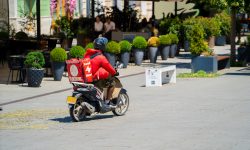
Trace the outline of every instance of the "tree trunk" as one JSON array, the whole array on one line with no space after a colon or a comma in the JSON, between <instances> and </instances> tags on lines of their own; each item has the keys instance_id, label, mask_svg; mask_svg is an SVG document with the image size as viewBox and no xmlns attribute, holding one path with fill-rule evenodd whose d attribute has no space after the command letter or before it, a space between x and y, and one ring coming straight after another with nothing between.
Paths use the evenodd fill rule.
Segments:
<instances>
[{"instance_id":1,"label":"tree trunk","mask_svg":"<svg viewBox=\"0 0 250 150\"><path fill-rule=\"evenodd\" d=\"M236 32L236 11L233 7L232 9L231 16L231 35L230 39L231 43L231 62L234 63L236 62L236 46L235 42Z\"/></svg>"}]
</instances>

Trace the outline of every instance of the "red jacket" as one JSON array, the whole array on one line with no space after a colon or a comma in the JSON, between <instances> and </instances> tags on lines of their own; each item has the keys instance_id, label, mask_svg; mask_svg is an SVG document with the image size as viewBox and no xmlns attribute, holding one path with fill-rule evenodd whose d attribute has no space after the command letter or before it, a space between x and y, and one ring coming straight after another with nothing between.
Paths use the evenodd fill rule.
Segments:
<instances>
[{"instance_id":1,"label":"red jacket","mask_svg":"<svg viewBox=\"0 0 250 150\"><path fill-rule=\"evenodd\" d=\"M91 49L87 49L86 54L85 52L84 58L89 58L93 55L99 52L100 53L102 54L98 55L91 59L90 60L92 68L92 73L94 81L95 80L103 79L107 79L111 73L112 77L113 76L116 74L116 70L114 69L106 58L102 53L100 50Z\"/></svg>"}]
</instances>

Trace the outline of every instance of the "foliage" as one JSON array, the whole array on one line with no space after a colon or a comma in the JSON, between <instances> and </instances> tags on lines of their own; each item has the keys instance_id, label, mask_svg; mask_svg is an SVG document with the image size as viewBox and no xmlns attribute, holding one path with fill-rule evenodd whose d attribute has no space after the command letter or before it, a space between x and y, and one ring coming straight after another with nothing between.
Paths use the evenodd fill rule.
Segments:
<instances>
[{"instance_id":1,"label":"foliage","mask_svg":"<svg viewBox=\"0 0 250 150\"><path fill-rule=\"evenodd\" d=\"M227 13L223 12L215 15L215 19L219 22L220 30L221 30L220 34L223 35L227 35L229 34L231 29L231 24L230 26L231 19L229 15Z\"/></svg>"},{"instance_id":2,"label":"foliage","mask_svg":"<svg viewBox=\"0 0 250 150\"><path fill-rule=\"evenodd\" d=\"M148 46L151 47L149 46L154 47L158 47L159 45L159 38L157 37L150 37L148 40Z\"/></svg>"},{"instance_id":3,"label":"foliage","mask_svg":"<svg viewBox=\"0 0 250 150\"><path fill-rule=\"evenodd\" d=\"M166 18L160 21L159 30L161 34L164 34L171 33L179 35L180 34L181 24L181 20L177 17L175 18Z\"/></svg>"},{"instance_id":4,"label":"foliage","mask_svg":"<svg viewBox=\"0 0 250 150\"><path fill-rule=\"evenodd\" d=\"M61 32L64 33L65 37L68 38L72 38L74 34L71 28L72 23L71 19L65 16L60 17L62 18L56 20L55 22L56 26L56 30L57 32Z\"/></svg>"},{"instance_id":5,"label":"foliage","mask_svg":"<svg viewBox=\"0 0 250 150\"><path fill-rule=\"evenodd\" d=\"M203 9L207 10L212 9L214 9L218 11L219 12L225 9L226 9L227 5L227 4L226 0L192 0L190 1L194 3L198 6L203 6Z\"/></svg>"},{"instance_id":6,"label":"foliage","mask_svg":"<svg viewBox=\"0 0 250 150\"><path fill-rule=\"evenodd\" d=\"M147 42L145 38L141 36L137 36L133 39L132 43L133 47L139 49L145 49L147 46Z\"/></svg>"},{"instance_id":7,"label":"foliage","mask_svg":"<svg viewBox=\"0 0 250 150\"><path fill-rule=\"evenodd\" d=\"M211 37L212 36L216 36L220 35L220 25L218 21L216 19L212 18L199 17L198 19L197 17L197 23L201 24L205 32L204 31L205 35L203 35L207 38Z\"/></svg>"},{"instance_id":8,"label":"foliage","mask_svg":"<svg viewBox=\"0 0 250 150\"><path fill-rule=\"evenodd\" d=\"M200 40L196 42L192 41L190 45L190 50L191 54L195 55L208 54L210 53L206 53L208 50L208 45L205 44L204 41Z\"/></svg>"},{"instance_id":9,"label":"foliage","mask_svg":"<svg viewBox=\"0 0 250 150\"><path fill-rule=\"evenodd\" d=\"M178 74L178 76L176 77L181 78L212 78L217 77L220 75L216 73L206 73L205 71L201 70L197 71L199 72L193 73L182 73Z\"/></svg>"},{"instance_id":10,"label":"foliage","mask_svg":"<svg viewBox=\"0 0 250 150\"><path fill-rule=\"evenodd\" d=\"M94 47L94 46L93 42L88 43L85 47L85 50L89 49L93 49Z\"/></svg>"},{"instance_id":11,"label":"foliage","mask_svg":"<svg viewBox=\"0 0 250 150\"><path fill-rule=\"evenodd\" d=\"M54 48L50 53L51 60L54 62L62 62L66 61L67 57L66 51L62 48L57 47L59 48Z\"/></svg>"},{"instance_id":12,"label":"foliage","mask_svg":"<svg viewBox=\"0 0 250 150\"><path fill-rule=\"evenodd\" d=\"M107 43L106 47L105 52L116 54L119 54L120 52L120 47L119 43L118 43L114 41L111 41Z\"/></svg>"},{"instance_id":13,"label":"foliage","mask_svg":"<svg viewBox=\"0 0 250 150\"><path fill-rule=\"evenodd\" d=\"M44 66L45 62L45 60L43 54L40 52L29 52L27 55L25 60L24 63L25 64L27 68L33 68L40 69Z\"/></svg>"},{"instance_id":14,"label":"foliage","mask_svg":"<svg viewBox=\"0 0 250 150\"><path fill-rule=\"evenodd\" d=\"M171 41L172 44L178 44L179 40L177 35L175 34L169 34Z\"/></svg>"},{"instance_id":15,"label":"foliage","mask_svg":"<svg viewBox=\"0 0 250 150\"><path fill-rule=\"evenodd\" d=\"M204 52L208 51L208 46L206 42L204 42L204 30L201 25L197 24L196 25L195 24L190 32L190 34L192 38L190 40L189 38L190 44L190 50L191 54L196 55L200 55Z\"/></svg>"},{"instance_id":16,"label":"foliage","mask_svg":"<svg viewBox=\"0 0 250 150\"><path fill-rule=\"evenodd\" d=\"M159 41L160 45L170 45L172 42L170 37L169 34L165 34L167 35L163 35L159 36Z\"/></svg>"},{"instance_id":17,"label":"foliage","mask_svg":"<svg viewBox=\"0 0 250 150\"><path fill-rule=\"evenodd\" d=\"M125 40L123 40L119 42L121 52L130 52L131 51L132 45L129 41Z\"/></svg>"},{"instance_id":18,"label":"foliage","mask_svg":"<svg viewBox=\"0 0 250 150\"><path fill-rule=\"evenodd\" d=\"M188 18L184 20L182 24L182 28L184 33L184 39L190 41L191 41L192 37L192 34L194 25L198 24L197 23L196 19L194 18ZM203 27L201 26L200 26L201 28Z\"/></svg>"},{"instance_id":19,"label":"foliage","mask_svg":"<svg viewBox=\"0 0 250 150\"><path fill-rule=\"evenodd\" d=\"M83 57L85 53L85 49L81 46L74 46L70 49L70 53L69 51L71 57L74 58L83 58Z\"/></svg>"},{"instance_id":20,"label":"foliage","mask_svg":"<svg viewBox=\"0 0 250 150\"><path fill-rule=\"evenodd\" d=\"M15 39L22 40L27 40L28 39L28 35L24 32L22 31L20 31L15 34Z\"/></svg>"},{"instance_id":21,"label":"foliage","mask_svg":"<svg viewBox=\"0 0 250 150\"><path fill-rule=\"evenodd\" d=\"M226 0L228 6L232 9L239 10L237 11L242 11L242 10L244 7L244 0Z\"/></svg>"}]
</instances>

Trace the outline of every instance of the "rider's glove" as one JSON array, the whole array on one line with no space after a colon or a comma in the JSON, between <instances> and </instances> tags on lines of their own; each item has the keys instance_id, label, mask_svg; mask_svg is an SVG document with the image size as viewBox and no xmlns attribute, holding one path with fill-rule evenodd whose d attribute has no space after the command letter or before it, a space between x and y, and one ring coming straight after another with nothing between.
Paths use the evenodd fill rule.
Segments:
<instances>
[{"instance_id":1,"label":"rider's glove","mask_svg":"<svg viewBox=\"0 0 250 150\"><path fill-rule=\"evenodd\" d=\"M119 72L117 72L113 75L115 76L119 76Z\"/></svg>"}]
</instances>

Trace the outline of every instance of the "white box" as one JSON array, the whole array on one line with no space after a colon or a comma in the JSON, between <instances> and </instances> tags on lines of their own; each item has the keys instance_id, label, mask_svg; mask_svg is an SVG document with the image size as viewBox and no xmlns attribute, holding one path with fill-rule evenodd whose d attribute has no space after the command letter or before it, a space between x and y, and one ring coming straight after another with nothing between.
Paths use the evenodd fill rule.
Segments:
<instances>
[{"instance_id":1,"label":"white box","mask_svg":"<svg viewBox=\"0 0 250 150\"><path fill-rule=\"evenodd\" d=\"M146 87L155 86L162 86L163 83L176 83L176 66L174 65L169 66L160 68L146 68L145 71L146 83Z\"/></svg>"}]
</instances>

